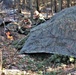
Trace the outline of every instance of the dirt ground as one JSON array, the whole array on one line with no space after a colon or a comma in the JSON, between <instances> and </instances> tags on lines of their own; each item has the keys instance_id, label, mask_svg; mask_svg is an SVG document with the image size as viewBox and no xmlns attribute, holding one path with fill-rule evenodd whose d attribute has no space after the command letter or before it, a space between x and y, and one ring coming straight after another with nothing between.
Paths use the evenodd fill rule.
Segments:
<instances>
[{"instance_id":1,"label":"dirt ground","mask_svg":"<svg viewBox=\"0 0 76 75\"><path fill-rule=\"evenodd\" d=\"M11 32L12 36L13 36L13 40L8 39L5 33L5 31L4 26L0 26L0 50L2 50L2 62L3 60L2 69L4 70L8 69L10 70L14 70L12 69L17 70L24 71L27 73L24 75L47 75L51 74L53 75L52 73L57 73L55 74L54 75L62 75L60 74L65 75L76 75L76 65L74 64L67 64L69 65L65 64L61 64L63 65L61 67L59 63L55 64L57 63L51 63L50 59L51 55L52 54L22 54L18 53L21 51L17 49L11 44L15 41L20 40L25 37L27 37L26 35L20 34L17 32Z\"/></svg>"},{"instance_id":2,"label":"dirt ground","mask_svg":"<svg viewBox=\"0 0 76 75\"><path fill-rule=\"evenodd\" d=\"M7 39L7 38L4 31L4 27L2 25L0 28L0 50L1 48L3 55L2 53L2 58L3 62L2 69L12 69L10 70L14 69L23 71L27 71L25 72L30 74L28 75L34 75L34 73L37 74L46 75L46 73L54 71L54 72L58 72L57 73L56 75L62 75L60 74L65 75L70 75L68 74L72 75L76 75L76 65L74 64L67 64L69 65L63 64L63 66L56 66L56 64L50 62L50 60L48 60L50 56L50 54L34 54L28 55L30 54L24 54L26 55L19 54L20 51L16 49L12 46L12 43L17 40L19 40L27 36L20 34L16 32L12 32L12 35L14 39L13 40ZM48 73L47 75L49 75Z\"/></svg>"}]
</instances>

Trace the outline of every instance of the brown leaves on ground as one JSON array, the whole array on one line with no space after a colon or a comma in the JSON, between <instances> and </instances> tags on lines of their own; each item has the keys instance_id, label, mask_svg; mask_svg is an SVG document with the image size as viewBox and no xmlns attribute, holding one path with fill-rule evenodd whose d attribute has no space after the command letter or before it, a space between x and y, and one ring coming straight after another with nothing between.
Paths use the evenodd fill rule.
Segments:
<instances>
[{"instance_id":1,"label":"brown leaves on ground","mask_svg":"<svg viewBox=\"0 0 76 75\"><path fill-rule=\"evenodd\" d=\"M16 32L12 32L12 36L14 37L14 40L7 39L5 33L4 32L4 28L2 27L0 27L0 49L2 50L3 54L3 68L6 69L15 69L24 70L28 73L30 74L28 75L32 75L29 73L32 72L33 74L34 75L34 73L36 74L41 74L45 73L45 74L46 75L46 73L52 72L52 71L57 72L56 75L63 73L64 75L64 73L68 73L69 75L69 71L67 70L70 70L76 67L74 64L70 65L63 65L59 67L56 67L56 64L50 62L50 59L49 61L47 60L49 57L49 55L47 54L43 55L42 54L40 58L40 54L35 56L34 54L30 55L26 54L25 55L21 55L19 54L19 50L16 49L12 46L12 42L22 38L26 36L25 35L19 34ZM73 71L75 72L76 70L74 70L72 71L70 72L73 73Z\"/></svg>"}]
</instances>

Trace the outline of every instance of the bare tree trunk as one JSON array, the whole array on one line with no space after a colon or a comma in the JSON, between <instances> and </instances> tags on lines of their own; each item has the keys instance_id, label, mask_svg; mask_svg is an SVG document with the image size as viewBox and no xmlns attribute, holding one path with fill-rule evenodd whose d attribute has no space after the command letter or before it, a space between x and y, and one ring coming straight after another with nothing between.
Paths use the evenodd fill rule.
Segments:
<instances>
[{"instance_id":1,"label":"bare tree trunk","mask_svg":"<svg viewBox=\"0 0 76 75\"><path fill-rule=\"evenodd\" d=\"M32 0L28 1L30 2L30 6L31 18L32 23L33 21L33 9L32 4Z\"/></svg>"},{"instance_id":2,"label":"bare tree trunk","mask_svg":"<svg viewBox=\"0 0 76 75\"><path fill-rule=\"evenodd\" d=\"M36 0L36 8L38 12L39 10L39 2L40 1Z\"/></svg>"},{"instance_id":3,"label":"bare tree trunk","mask_svg":"<svg viewBox=\"0 0 76 75\"><path fill-rule=\"evenodd\" d=\"M67 0L67 7L70 7L71 5L70 0Z\"/></svg>"},{"instance_id":4,"label":"bare tree trunk","mask_svg":"<svg viewBox=\"0 0 76 75\"><path fill-rule=\"evenodd\" d=\"M58 1L54 0L54 11L56 14L57 10L57 2Z\"/></svg>"},{"instance_id":5,"label":"bare tree trunk","mask_svg":"<svg viewBox=\"0 0 76 75\"><path fill-rule=\"evenodd\" d=\"M61 11L62 9L63 0L57 0L59 1L59 5L58 9L60 10L57 11Z\"/></svg>"},{"instance_id":6,"label":"bare tree trunk","mask_svg":"<svg viewBox=\"0 0 76 75\"><path fill-rule=\"evenodd\" d=\"M51 0L51 9L52 17L54 12L53 9L53 0Z\"/></svg>"},{"instance_id":7,"label":"bare tree trunk","mask_svg":"<svg viewBox=\"0 0 76 75\"><path fill-rule=\"evenodd\" d=\"M18 13L21 13L21 0L18 0Z\"/></svg>"}]
</instances>

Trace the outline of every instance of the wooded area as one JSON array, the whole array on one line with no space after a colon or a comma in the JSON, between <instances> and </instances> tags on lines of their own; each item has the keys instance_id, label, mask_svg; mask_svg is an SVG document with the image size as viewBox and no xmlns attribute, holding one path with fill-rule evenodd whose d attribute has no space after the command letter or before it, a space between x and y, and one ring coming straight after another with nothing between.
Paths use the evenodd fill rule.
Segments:
<instances>
[{"instance_id":1,"label":"wooded area","mask_svg":"<svg viewBox=\"0 0 76 75\"><path fill-rule=\"evenodd\" d=\"M65 8L69 7L74 6L76 5L76 0L6 0L8 1L2 0L5 2L2 2L8 6L2 6L2 8L9 8L10 7L15 9L18 8L20 10L25 9L31 12L32 15L31 16L33 15L33 12L35 9L41 12L43 12L48 13L48 12L52 14L60 11ZM11 3L11 4L10 5L10 3Z\"/></svg>"},{"instance_id":2,"label":"wooded area","mask_svg":"<svg viewBox=\"0 0 76 75\"><path fill-rule=\"evenodd\" d=\"M0 0L0 75L40 75L76 75L76 5L76 0Z\"/></svg>"},{"instance_id":3,"label":"wooded area","mask_svg":"<svg viewBox=\"0 0 76 75\"><path fill-rule=\"evenodd\" d=\"M39 11L44 12L48 14L49 13L53 14L58 12L61 11L63 9L68 7L75 6L76 5L76 0L19 0L19 2L18 2L21 5L21 9L23 8L23 9L27 9L30 10L31 13L31 16L33 15L33 10L35 10L35 9ZM18 5L16 4L17 0L14 0L15 2L14 2L15 4L14 4L15 6ZM31 9L31 10L30 9Z\"/></svg>"}]
</instances>

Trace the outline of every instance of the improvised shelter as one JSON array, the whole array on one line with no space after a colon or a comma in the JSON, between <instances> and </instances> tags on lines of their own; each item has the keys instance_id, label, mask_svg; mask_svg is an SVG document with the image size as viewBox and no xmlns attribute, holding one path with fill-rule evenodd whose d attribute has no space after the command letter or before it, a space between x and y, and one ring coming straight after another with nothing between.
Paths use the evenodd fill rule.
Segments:
<instances>
[{"instance_id":1,"label":"improvised shelter","mask_svg":"<svg viewBox=\"0 0 76 75\"><path fill-rule=\"evenodd\" d=\"M76 6L72 7L64 9L55 15L49 20L45 22L40 25L39 25L32 29L29 35L27 40L26 40L24 45L20 52L21 53L51 53L65 55L72 56L76 57Z\"/></svg>"}]
</instances>

